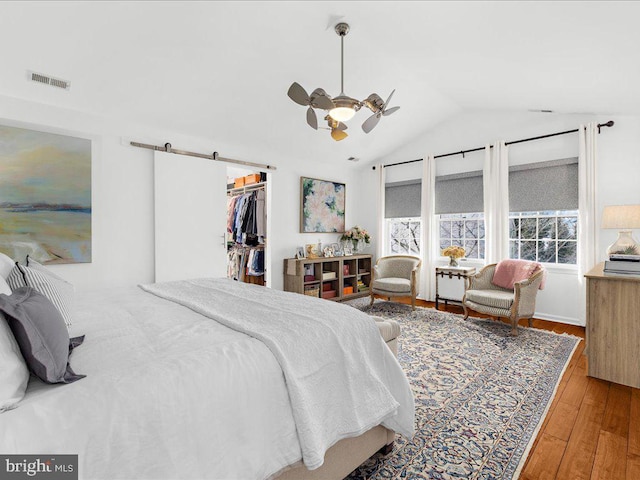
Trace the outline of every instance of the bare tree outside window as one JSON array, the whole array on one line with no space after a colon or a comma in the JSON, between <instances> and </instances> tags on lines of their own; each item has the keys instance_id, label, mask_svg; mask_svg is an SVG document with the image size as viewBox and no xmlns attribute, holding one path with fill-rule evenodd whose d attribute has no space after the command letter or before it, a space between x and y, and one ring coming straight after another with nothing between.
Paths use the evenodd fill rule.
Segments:
<instances>
[{"instance_id":1,"label":"bare tree outside window","mask_svg":"<svg viewBox=\"0 0 640 480\"><path fill-rule=\"evenodd\" d=\"M511 212L509 221L510 227L510 258L536 261L545 263L572 264L577 264L577 219L578 211L568 211L516 212Z\"/></svg>"},{"instance_id":2,"label":"bare tree outside window","mask_svg":"<svg viewBox=\"0 0 640 480\"><path fill-rule=\"evenodd\" d=\"M421 223L421 219L416 216L411 218L393 218L387 220L387 230L389 233L389 246L388 250L391 254L395 254L399 255L403 254L420 256Z\"/></svg>"},{"instance_id":3,"label":"bare tree outside window","mask_svg":"<svg viewBox=\"0 0 640 480\"><path fill-rule=\"evenodd\" d=\"M466 253L465 258L483 259L485 254L484 225L484 217L483 213L468 213L464 214L443 214L439 216L439 226L440 252L449 246L460 246L464 248Z\"/></svg>"}]
</instances>

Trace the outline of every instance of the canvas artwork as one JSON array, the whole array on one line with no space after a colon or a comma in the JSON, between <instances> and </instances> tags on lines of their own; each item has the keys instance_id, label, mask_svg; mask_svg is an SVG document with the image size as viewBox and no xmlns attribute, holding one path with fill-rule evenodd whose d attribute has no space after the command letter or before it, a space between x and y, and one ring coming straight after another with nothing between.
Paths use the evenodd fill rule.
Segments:
<instances>
[{"instance_id":1,"label":"canvas artwork","mask_svg":"<svg viewBox=\"0 0 640 480\"><path fill-rule=\"evenodd\" d=\"M17 260L23 260L27 255L44 264L65 263L91 263L91 141L86 139L0 125L0 251Z\"/></svg>"},{"instance_id":2,"label":"canvas artwork","mask_svg":"<svg viewBox=\"0 0 640 480\"><path fill-rule=\"evenodd\" d=\"M345 228L345 184L311 178L301 177L301 233L307 233L344 232Z\"/></svg>"}]
</instances>

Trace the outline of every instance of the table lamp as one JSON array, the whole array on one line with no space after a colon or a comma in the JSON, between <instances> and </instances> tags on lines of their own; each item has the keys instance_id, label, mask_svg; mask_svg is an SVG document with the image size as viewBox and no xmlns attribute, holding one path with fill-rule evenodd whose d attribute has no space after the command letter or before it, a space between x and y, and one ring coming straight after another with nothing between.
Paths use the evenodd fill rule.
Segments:
<instances>
[{"instance_id":1,"label":"table lamp","mask_svg":"<svg viewBox=\"0 0 640 480\"><path fill-rule=\"evenodd\" d=\"M607 252L609 256L613 254L640 255L640 246L635 240L632 235L631 229L640 229L640 205L617 205L613 206L605 206L602 219L602 228L609 229L619 229L619 234L617 239L613 244L608 247Z\"/></svg>"}]
</instances>

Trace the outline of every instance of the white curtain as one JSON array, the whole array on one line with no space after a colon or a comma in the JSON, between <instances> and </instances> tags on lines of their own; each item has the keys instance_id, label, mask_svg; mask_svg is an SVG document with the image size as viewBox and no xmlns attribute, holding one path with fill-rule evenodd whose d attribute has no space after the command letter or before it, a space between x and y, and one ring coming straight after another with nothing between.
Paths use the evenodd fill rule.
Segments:
<instances>
[{"instance_id":1,"label":"white curtain","mask_svg":"<svg viewBox=\"0 0 640 480\"><path fill-rule=\"evenodd\" d=\"M386 233L385 222L385 200L386 178L384 164L377 164L376 167L378 187L377 221L377 227L376 258L382 258L385 254Z\"/></svg>"},{"instance_id":2,"label":"white curtain","mask_svg":"<svg viewBox=\"0 0 640 480\"><path fill-rule=\"evenodd\" d=\"M585 325L586 313L586 287L584 275L597 264L597 233L596 184L597 162L597 125L593 123L579 126L579 161L578 165L579 175L579 202L578 225L578 277L580 284L579 294L580 302L579 318Z\"/></svg>"},{"instance_id":3,"label":"white curtain","mask_svg":"<svg viewBox=\"0 0 640 480\"><path fill-rule=\"evenodd\" d=\"M435 186L436 170L435 159L433 155L429 155L424 158L423 163L421 201L421 222L422 226L421 237L421 247L422 267L419 296L424 299L432 301L435 299L435 261L437 257L438 231L438 227L435 214Z\"/></svg>"},{"instance_id":4,"label":"white curtain","mask_svg":"<svg viewBox=\"0 0 640 480\"><path fill-rule=\"evenodd\" d=\"M491 148L488 144L485 148L485 159L483 173L483 188L485 223L485 260L486 264L496 263L509 257L509 205L508 148L503 141L497 141Z\"/></svg>"}]
</instances>

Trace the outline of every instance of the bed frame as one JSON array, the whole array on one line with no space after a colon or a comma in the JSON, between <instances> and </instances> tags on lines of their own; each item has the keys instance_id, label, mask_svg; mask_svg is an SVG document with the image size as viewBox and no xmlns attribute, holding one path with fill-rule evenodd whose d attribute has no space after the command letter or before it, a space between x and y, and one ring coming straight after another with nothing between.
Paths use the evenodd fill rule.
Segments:
<instances>
[{"instance_id":1,"label":"bed frame","mask_svg":"<svg viewBox=\"0 0 640 480\"><path fill-rule=\"evenodd\" d=\"M360 465L378 451L387 454L392 450L395 433L379 425L359 436L341 440L326 451L324 464L320 468L313 470L309 470L300 462L289 467L275 478L279 480L342 480Z\"/></svg>"}]
</instances>

